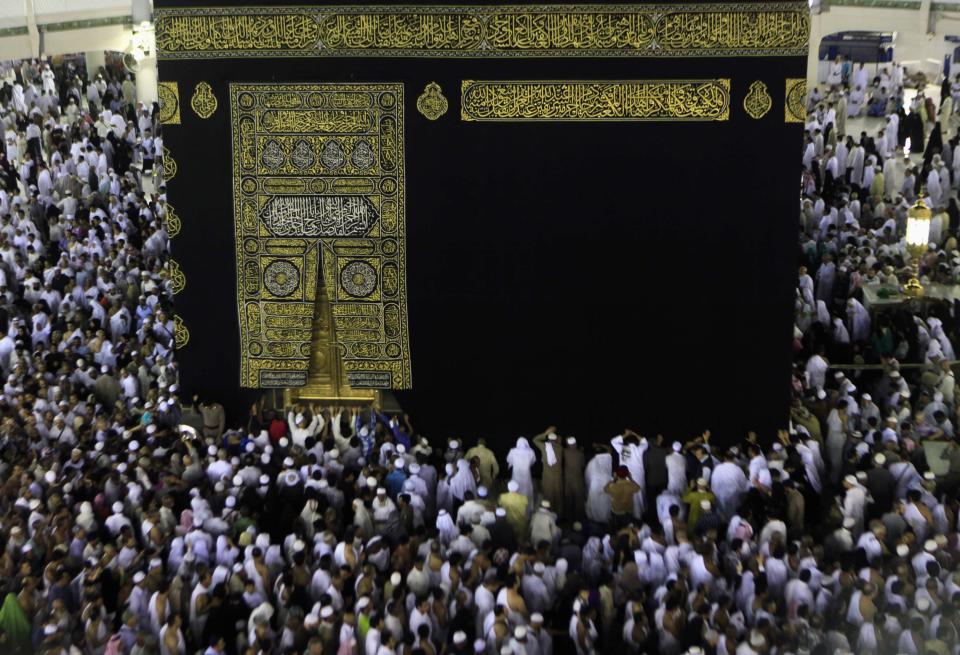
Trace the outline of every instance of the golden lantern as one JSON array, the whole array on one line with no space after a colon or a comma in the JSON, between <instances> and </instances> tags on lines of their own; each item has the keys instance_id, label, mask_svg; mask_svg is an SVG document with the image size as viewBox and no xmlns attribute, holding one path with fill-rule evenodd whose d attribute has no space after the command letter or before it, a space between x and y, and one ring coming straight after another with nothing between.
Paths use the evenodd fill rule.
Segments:
<instances>
[{"instance_id":1,"label":"golden lantern","mask_svg":"<svg viewBox=\"0 0 960 655\"><path fill-rule=\"evenodd\" d=\"M932 213L923 200L924 190L914 205L908 211L908 217L906 231L906 241L907 249L913 260L912 278L904 285L904 294L913 297L923 297L924 290L918 278L919 272L919 259L926 251L928 246Z\"/></svg>"}]
</instances>

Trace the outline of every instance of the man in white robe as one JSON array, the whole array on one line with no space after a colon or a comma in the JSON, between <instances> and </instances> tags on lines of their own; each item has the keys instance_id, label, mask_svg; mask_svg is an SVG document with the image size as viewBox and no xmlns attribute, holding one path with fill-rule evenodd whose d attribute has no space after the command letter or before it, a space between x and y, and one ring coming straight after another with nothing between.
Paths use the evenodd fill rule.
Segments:
<instances>
[{"instance_id":1,"label":"man in white robe","mask_svg":"<svg viewBox=\"0 0 960 655\"><path fill-rule=\"evenodd\" d=\"M711 489L717 499L719 511L724 519L730 519L737 511L743 496L749 489L750 485L743 471L733 460L732 456L728 454L725 461L717 466L713 472L710 479Z\"/></svg>"}]
</instances>

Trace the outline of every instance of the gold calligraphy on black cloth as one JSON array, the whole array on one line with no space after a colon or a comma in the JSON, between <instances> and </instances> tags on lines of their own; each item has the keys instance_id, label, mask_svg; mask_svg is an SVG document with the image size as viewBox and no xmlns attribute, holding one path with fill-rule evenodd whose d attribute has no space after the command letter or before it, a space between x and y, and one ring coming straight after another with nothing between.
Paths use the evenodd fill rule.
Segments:
<instances>
[{"instance_id":1,"label":"gold calligraphy on black cloth","mask_svg":"<svg viewBox=\"0 0 960 655\"><path fill-rule=\"evenodd\" d=\"M304 85L236 84L230 85L238 307L241 339L241 386L255 388L304 386L308 378L318 284L323 284L331 304L334 336L351 388L410 388L411 382L406 299L405 195L403 85L379 84L310 84Z\"/></svg>"},{"instance_id":2,"label":"gold calligraphy on black cloth","mask_svg":"<svg viewBox=\"0 0 960 655\"><path fill-rule=\"evenodd\" d=\"M504 121L527 120L554 121L603 120L724 121L729 118L730 98L730 79L710 80L588 81L466 81L462 83L461 116L464 121Z\"/></svg>"},{"instance_id":3,"label":"gold calligraphy on black cloth","mask_svg":"<svg viewBox=\"0 0 960 655\"><path fill-rule=\"evenodd\" d=\"M809 34L809 8L805 2L652 5L368 6L270 6L223 8L156 8L155 24L158 55L161 59L241 57L387 56L400 57L551 57L806 56Z\"/></svg>"}]
</instances>

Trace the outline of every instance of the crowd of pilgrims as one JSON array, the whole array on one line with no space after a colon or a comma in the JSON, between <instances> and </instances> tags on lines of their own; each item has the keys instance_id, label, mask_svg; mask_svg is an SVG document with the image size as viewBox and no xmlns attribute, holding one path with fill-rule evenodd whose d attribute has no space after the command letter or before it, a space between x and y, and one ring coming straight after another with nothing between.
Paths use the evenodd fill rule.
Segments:
<instances>
[{"instance_id":1,"label":"crowd of pilgrims","mask_svg":"<svg viewBox=\"0 0 960 655\"><path fill-rule=\"evenodd\" d=\"M6 145L0 159L0 351L0 652L65 654L556 655L610 652L706 655L955 654L960 643L960 540L957 529L960 450L953 437L956 408L948 318L910 319L885 329L860 324L856 288L903 269L903 212L925 183L929 205L939 214L953 202L951 143L938 141L916 173L906 174L895 112L880 136L843 142L842 78L823 98L812 97L802 228L814 247L798 286L798 359L790 424L776 435L578 435L551 426L507 446L417 432L410 417L367 408L298 404L275 411L258 402L242 420L228 417L223 404L178 387L158 107L121 74L25 61L2 67L0 93ZM883 361L883 371L861 379L831 372L823 350L843 345L837 326L849 332L849 353ZM945 217L924 262L923 276L950 276L959 256ZM922 442L943 441L941 475L931 472ZM876 82L897 98L896 78ZM927 364L900 372L900 360Z\"/></svg>"}]
</instances>

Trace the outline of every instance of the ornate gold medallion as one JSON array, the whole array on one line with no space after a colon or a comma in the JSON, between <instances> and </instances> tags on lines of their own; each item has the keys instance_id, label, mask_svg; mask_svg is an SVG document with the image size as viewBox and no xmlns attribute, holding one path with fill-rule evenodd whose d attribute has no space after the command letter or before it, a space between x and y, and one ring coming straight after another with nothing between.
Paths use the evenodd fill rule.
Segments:
<instances>
[{"instance_id":1,"label":"ornate gold medallion","mask_svg":"<svg viewBox=\"0 0 960 655\"><path fill-rule=\"evenodd\" d=\"M178 262L170 258L169 263L169 274L171 282L171 290L174 295L179 294L186 287L186 278Z\"/></svg>"},{"instance_id":2,"label":"ornate gold medallion","mask_svg":"<svg viewBox=\"0 0 960 655\"><path fill-rule=\"evenodd\" d=\"M211 87L207 82L199 82L196 86L191 99L191 106L194 112L202 119L207 119L211 117L217 109L218 103Z\"/></svg>"},{"instance_id":3,"label":"ornate gold medallion","mask_svg":"<svg viewBox=\"0 0 960 655\"><path fill-rule=\"evenodd\" d=\"M178 315L174 315L174 336L175 348L179 350L185 347L189 343L190 337L190 333L184 324L183 319Z\"/></svg>"},{"instance_id":4,"label":"ornate gold medallion","mask_svg":"<svg viewBox=\"0 0 960 655\"><path fill-rule=\"evenodd\" d=\"M804 123L806 115L805 99L806 97L806 80L802 78L791 78L786 80L785 99L785 122L790 123Z\"/></svg>"},{"instance_id":5,"label":"ornate gold medallion","mask_svg":"<svg viewBox=\"0 0 960 655\"><path fill-rule=\"evenodd\" d=\"M167 203L165 207L166 211L165 215L168 237L172 238L176 236L180 233L182 225L179 217L174 210L173 206Z\"/></svg>"},{"instance_id":6,"label":"ornate gold medallion","mask_svg":"<svg viewBox=\"0 0 960 655\"><path fill-rule=\"evenodd\" d=\"M748 92L744 99L743 104L745 111L754 119L760 119L768 113L772 106L772 99L765 84L761 81L757 80L752 83Z\"/></svg>"},{"instance_id":7,"label":"ornate gold medallion","mask_svg":"<svg viewBox=\"0 0 960 655\"><path fill-rule=\"evenodd\" d=\"M158 94L159 116L160 123L165 125L181 123L180 113L179 92L177 82L158 82Z\"/></svg>"},{"instance_id":8,"label":"ornate gold medallion","mask_svg":"<svg viewBox=\"0 0 960 655\"><path fill-rule=\"evenodd\" d=\"M162 151L162 156L163 174L165 182L168 182L176 176L178 169L177 163L166 146L163 146Z\"/></svg>"},{"instance_id":9,"label":"ornate gold medallion","mask_svg":"<svg viewBox=\"0 0 960 655\"><path fill-rule=\"evenodd\" d=\"M435 82L428 83L423 92L417 99L416 106L420 113L430 120L436 120L445 114L448 109L448 102L444 95L440 86Z\"/></svg>"}]
</instances>

